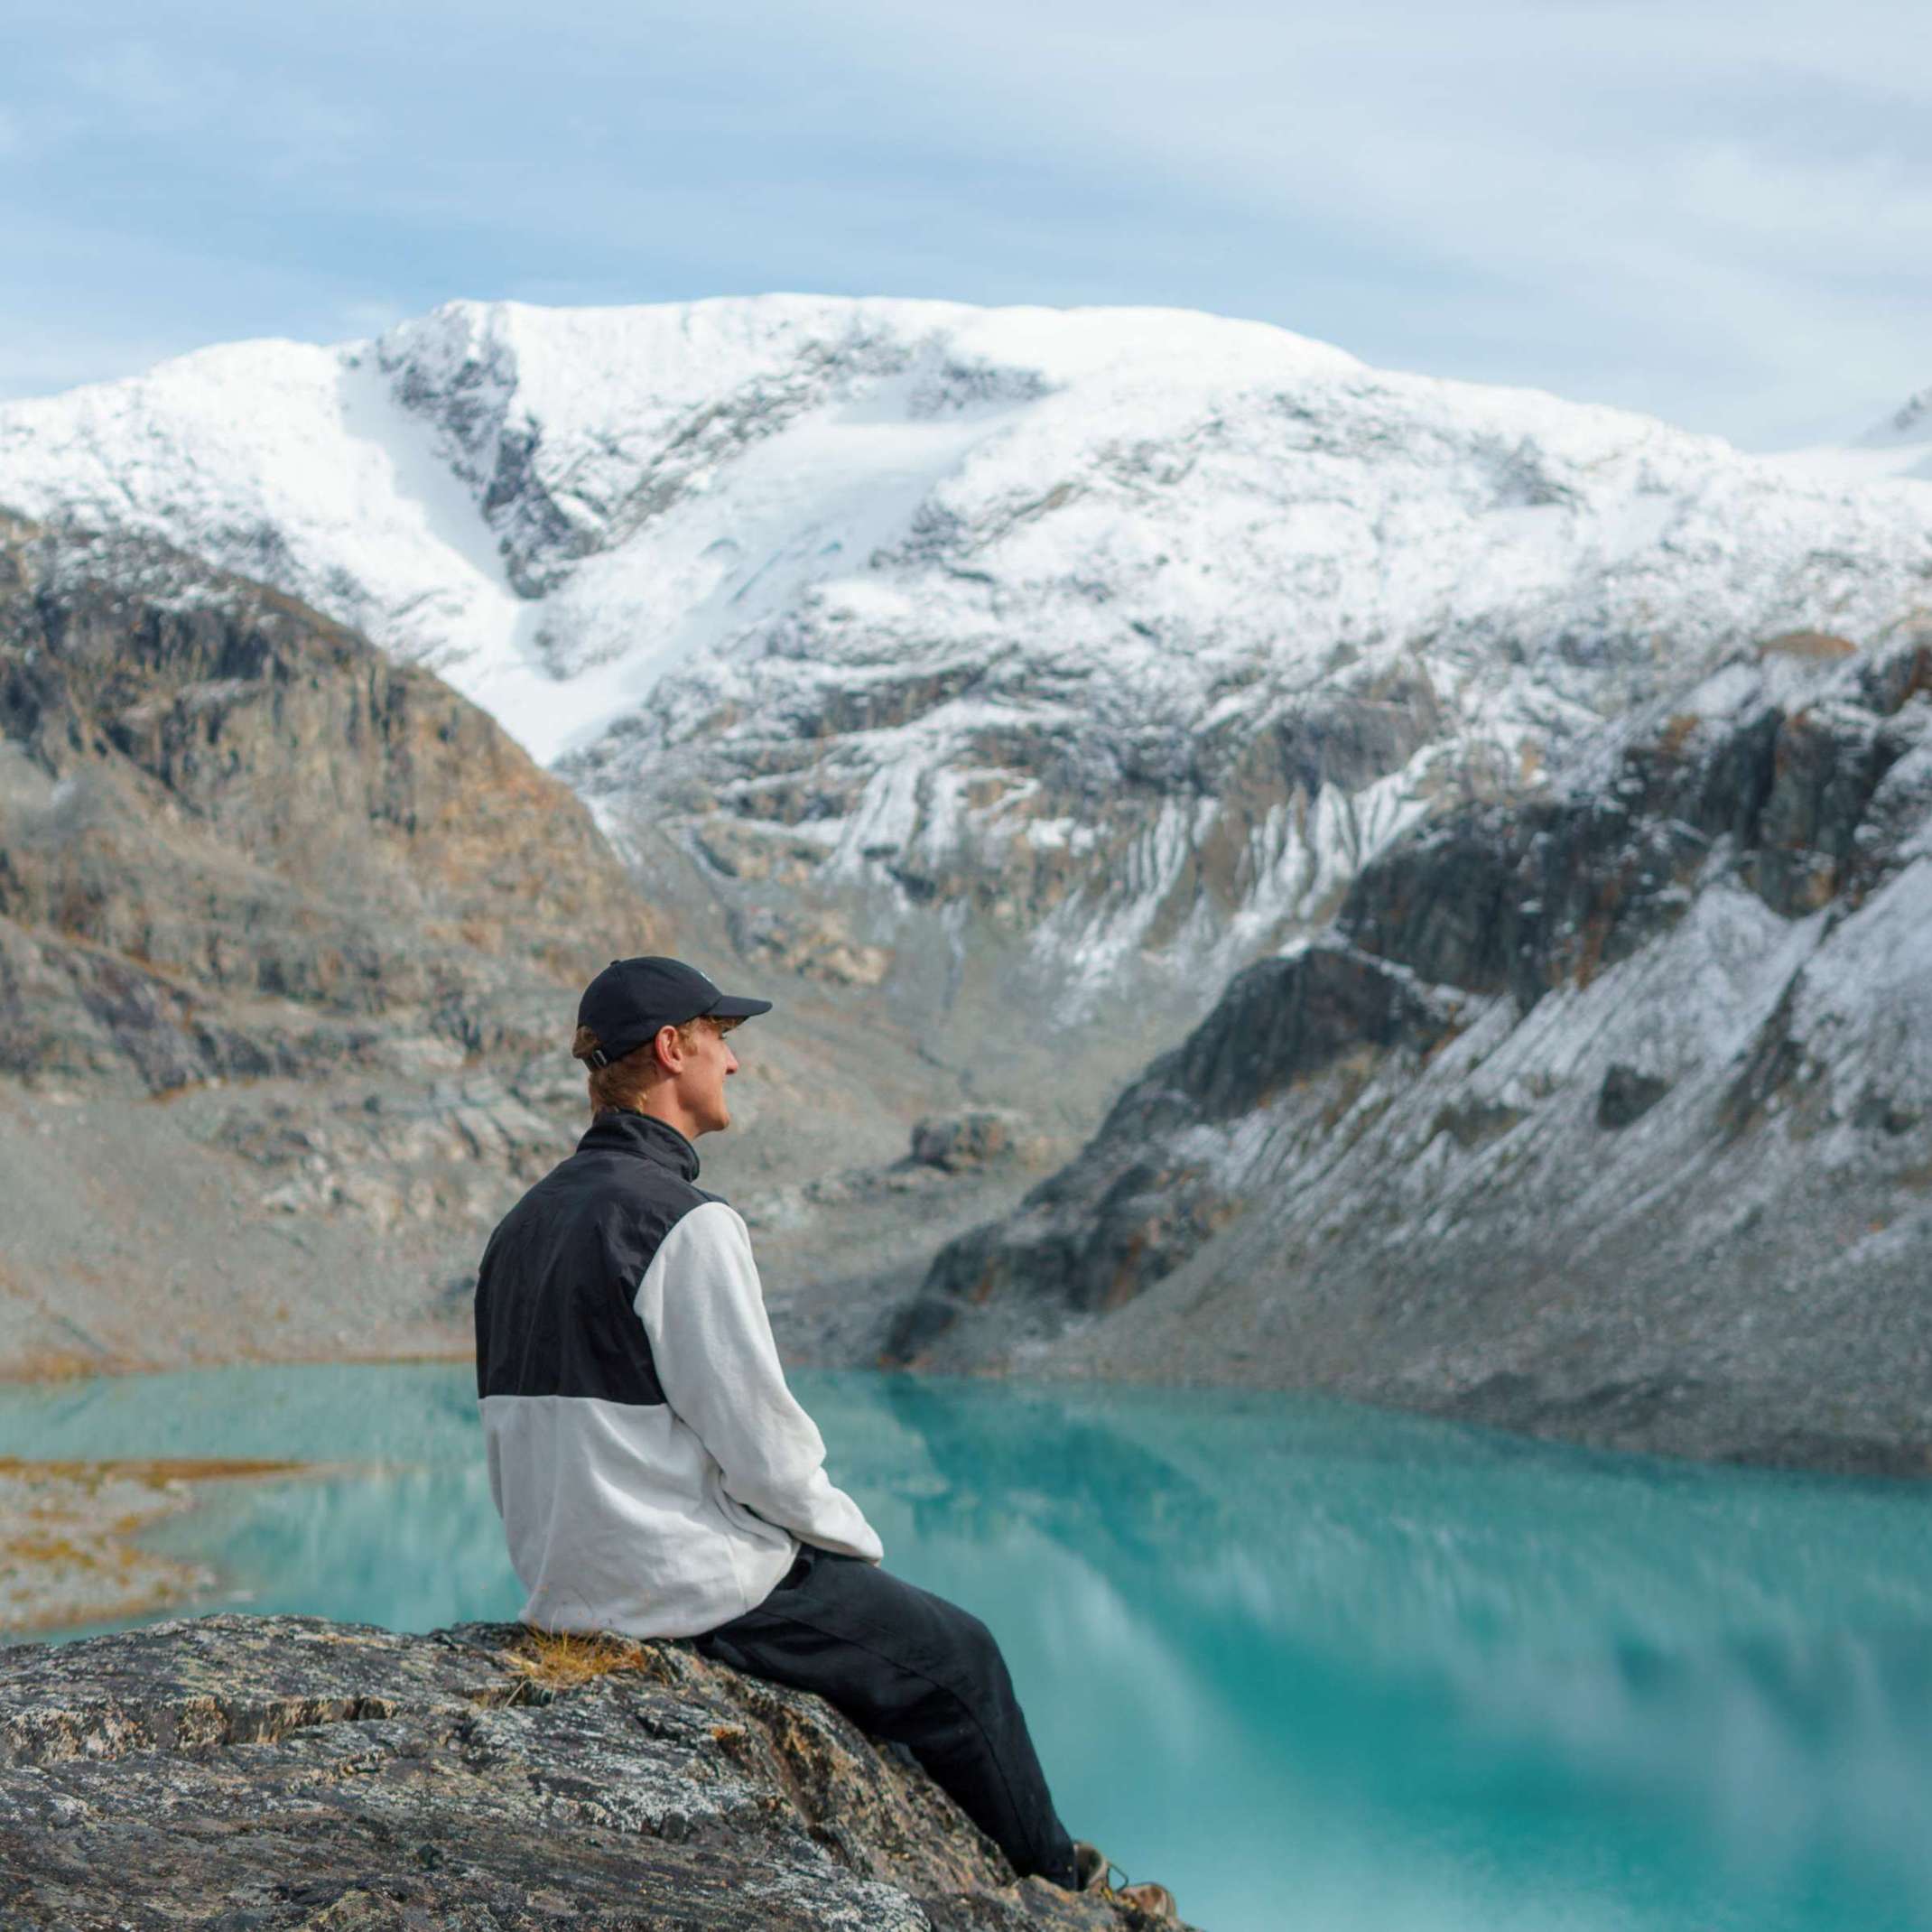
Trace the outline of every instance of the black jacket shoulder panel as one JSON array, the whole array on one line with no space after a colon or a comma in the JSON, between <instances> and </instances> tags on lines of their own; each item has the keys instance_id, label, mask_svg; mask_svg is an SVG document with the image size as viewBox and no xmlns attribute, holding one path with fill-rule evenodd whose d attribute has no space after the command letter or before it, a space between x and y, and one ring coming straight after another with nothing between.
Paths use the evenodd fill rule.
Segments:
<instances>
[{"instance_id":1,"label":"black jacket shoulder panel","mask_svg":"<svg viewBox=\"0 0 1932 1932\"><path fill-rule=\"evenodd\" d=\"M664 1401L646 1333L633 1306L638 1285L666 1234L692 1208L717 1199L694 1185L696 1156L682 1136L643 1116L600 1116L574 1152L525 1194L491 1235L479 1268L474 1306L478 1398L499 1395L576 1397L631 1405L658 1405Z\"/></svg>"}]
</instances>

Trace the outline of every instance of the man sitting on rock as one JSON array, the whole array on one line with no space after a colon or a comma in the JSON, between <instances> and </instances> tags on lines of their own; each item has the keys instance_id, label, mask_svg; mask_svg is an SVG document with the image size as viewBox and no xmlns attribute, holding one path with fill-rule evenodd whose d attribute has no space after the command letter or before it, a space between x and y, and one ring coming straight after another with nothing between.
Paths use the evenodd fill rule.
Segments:
<instances>
[{"instance_id":1,"label":"man sitting on rock","mask_svg":"<svg viewBox=\"0 0 1932 1932\"><path fill-rule=\"evenodd\" d=\"M821 1434L788 1389L773 1340L745 1222L729 1204L697 1187L696 1138L730 1124L724 1083L738 1064L726 1035L771 1002L724 995L692 966L651 956L613 961L583 993L572 1054L587 1064L592 1121L574 1153L527 1192L491 1236L479 1269L475 1306L478 1385L492 1491L527 1598L523 1621L545 1629L686 1639L726 1665L826 1696L869 1732L904 1744L1025 1874L1082 1890L1106 1887L1108 1862L1091 1847L1073 1843L1058 1819L999 1649L983 1622L883 1571L881 1543L855 1502L826 1478ZM1115 1895L1157 1918L1173 1912L1163 1887L1136 1885Z\"/></svg>"}]
</instances>

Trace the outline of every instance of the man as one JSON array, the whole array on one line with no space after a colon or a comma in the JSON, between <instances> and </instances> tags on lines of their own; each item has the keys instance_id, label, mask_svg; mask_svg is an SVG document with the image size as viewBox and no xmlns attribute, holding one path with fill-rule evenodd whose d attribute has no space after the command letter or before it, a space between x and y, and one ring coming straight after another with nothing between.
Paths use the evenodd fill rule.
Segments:
<instances>
[{"instance_id":1,"label":"man","mask_svg":"<svg viewBox=\"0 0 1932 1932\"><path fill-rule=\"evenodd\" d=\"M1104 1887L1108 1864L1091 1846L1075 1846L1058 1820L997 1643L977 1618L884 1572L880 1542L856 1503L826 1478L821 1435L788 1389L771 1335L746 1224L726 1203L697 1187L696 1138L730 1124L724 1083L738 1066L727 1034L771 1002L728 996L683 961L653 957L614 961L583 993L572 1054L587 1064L592 1123L572 1155L529 1191L492 1234L479 1269L476 1302L478 1375L492 1491L527 1598L523 1621L544 1628L686 1638L729 1666L825 1695L868 1730L906 1745L1020 1872L1071 1888ZM1131 1887L1118 1895L1146 1911L1172 1912L1161 1887Z\"/></svg>"}]
</instances>

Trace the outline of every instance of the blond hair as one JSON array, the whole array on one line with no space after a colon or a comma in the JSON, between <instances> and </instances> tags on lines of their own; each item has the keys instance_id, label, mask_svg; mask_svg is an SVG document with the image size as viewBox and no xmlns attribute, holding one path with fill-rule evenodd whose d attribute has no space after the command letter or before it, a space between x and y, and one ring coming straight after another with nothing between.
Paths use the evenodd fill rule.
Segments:
<instances>
[{"instance_id":1,"label":"blond hair","mask_svg":"<svg viewBox=\"0 0 1932 1932\"><path fill-rule=\"evenodd\" d=\"M621 1056L599 1066L589 1064L590 1057L601 1044L593 1028L580 1025L575 1030L571 1047L572 1056L586 1064L589 1098L593 1112L620 1110L636 1110L665 1076L655 1052L655 1035ZM674 1028L681 1042L689 1047L698 1028L708 1027L722 1035L739 1024L736 1018L719 1019L701 1014Z\"/></svg>"}]
</instances>

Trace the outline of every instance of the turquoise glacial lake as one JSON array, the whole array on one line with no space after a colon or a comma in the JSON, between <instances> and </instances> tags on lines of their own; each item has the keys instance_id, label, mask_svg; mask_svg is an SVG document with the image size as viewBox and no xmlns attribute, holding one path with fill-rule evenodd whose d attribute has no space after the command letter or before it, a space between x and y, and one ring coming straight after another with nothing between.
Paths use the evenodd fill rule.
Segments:
<instances>
[{"instance_id":1,"label":"turquoise glacial lake","mask_svg":"<svg viewBox=\"0 0 1932 1932\"><path fill-rule=\"evenodd\" d=\"M1932 1927L1932 1487L1769 1474L1599 1456L1303 1398L800 1375L794 1381L826 1435L833 1472L880 1527L892 1568L980 1612L1002 1639L1065 1819L1134 1875L1161 1878L1208 1932L1881 1932ZM203 1607L304 1612L411 1630L514 1614L521 1602L489 1500L467 1368L237 1369L0 1393L0 1454L292 1456L336 1465L318 1477L215 1488L206 1507L159 1527L153 1543L215 1565L224 1584Z\"/></svg>"}]
</instances>

